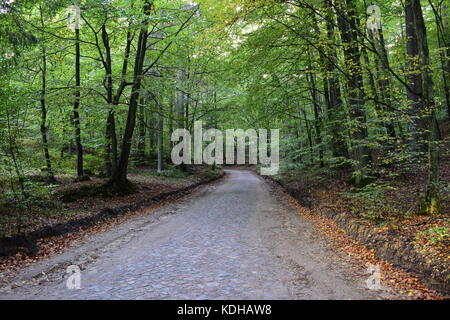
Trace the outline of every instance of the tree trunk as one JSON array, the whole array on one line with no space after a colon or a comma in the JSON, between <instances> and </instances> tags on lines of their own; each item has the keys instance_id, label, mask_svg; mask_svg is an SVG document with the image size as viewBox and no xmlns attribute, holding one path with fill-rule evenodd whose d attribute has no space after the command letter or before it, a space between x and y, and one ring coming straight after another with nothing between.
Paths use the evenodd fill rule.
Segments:
<instances>
[{"instance_id":1,"label":"tree trunk","mask_svg":"<svg viewBox=\"0 0 450 320\"><path fill-rule=\"evenodd\" d=\"M114 96L113 91L112 64L111 50L108 32L105 23L102 26L102 39L106 54L104 61L106 90L107 94L107 100L109 107L105 135L105 165L107 176L111 178L113 174L117 169L118 154L117 147L118 145L117 140L115 118L115 106L119 105L120 98L127 84L126 81L126 77L128 66L131 45L132 39L132 35L130 31L127 32L127 41L125 47L124 59L122 64L121 81ZM104 56L103 55L100 47L98 47L100 57Z\"/></svg>"},{"instance_id":2,"label":"tree trunk","mask_svg":"<svg viewBox=\"0 0 450 320\"><path fill-rule=\"evenodd\" d=\"M162 103L159 104L158 121L158 132L157 130L158 138L158 158L157 171L161 173L164 169L164 142L163 138L164 134L164 122L163 111L163 107Z\"/></svg>"},{"instance_id":3,"label":"tree trunk","mask_svg":"<svg viewBox=\"0 0 450 320\"><path fill-rule=\"evenodd\" d=\"M365 168L371 161L371 150L364 144L367 142L368 134L365 111L364 108L365 104L364 93L362 92L363 84L363 79L360 58L361 55L358 42L358 23L355 0L337 0L336 11L338 16L337 20L341 35L341 39L344 46L343 50L348 74L347 81L349 111L350 117L354 123L351 128L353 144L353 158L356 162L355 168L356 178L356 184L359 184L364 175Z\"/></svg>"},{"instance_id":4,"label":"tree trunk","mask_svg":"<svg viewBox=\"0 0 450 320\"><path fill-rule=\"evenodd\" d=\"M425 102L422 98L424 93L423 90L423 74L422 69L423 65L423 48L421 47L424 34L422 32L425 27L423 21L422 11L420 3L420 0L406 0L405 5L406 30L407 44L406 53L407 51L407 71L406 71L409 88L407 92L407 96L409 103L409 112L411 117L409 131L410 129L410 149L414 152L424 152L427 150L425 133L426 126L424 118Z\"/></svg>"},{"instance_id":5,"label":"tree trunk","mask_svg":"<svg viewBox=\"0 0 450 320\"><path fill-rule=\"evenodd\" d=\"M448 12L449 6L442 1L440 8L436 8L431 0L429 0L430 5L432 6L435 17L436 23L437 35L440 52L439 50L440 55L443 83L443 87L447 110L448 116L450 120L450 13Z\"/></svg>"},{"instance_id":6,"label":"tree trunk","mask_svg":"<svg viewBox=\"0 0 450 320\"><path fill-rule=\"evenodd\" d=\"M117 164L117 144L115 130L115 121L113 103L113 89L112 66L111 50L109 41L109 37L105 23L102 26L102 38L103 44L105 48L106 56L104 61L105 75L105 84L107 95L107 99L109 108L108 112L106 129L105 136L106 140L105 145L105 166L108 177L111 177L112 173L116 170Z\"/></svg>"},{"instance_id":7,"label":"tree trunk","mask_svg":"<svg viewBox=\"0 0 450 320\"><path fill-rule=\"evenodd\" d=\"M303 119L304 117L305 124L307 131L307 135L309 144L310 152L310 163L312 164L314 163L313 156L313 144L311 131L310 127L305 110L301 109L301 111L303 114Z\"/></svg>"},{"instance_id":8,"label":"tree trunk","mask_svg":"<svg viewBox=\"0 0 450 320\"><path fill-rule=\"evenodd\" d=\"M144 95L141 92L139 107L139 111L138 122L139 120L138 133L137 154L136 153L137 166L141 166L145 164L145 146L146 134L145 111L145 103L146 103Z\"/></svg>"},{"instance_id":9,"label":"tree trunk","mask_svg":"<svg viewBox=\"0 0 450 320\"><path fill-rule=\"evenodd\" d=\"M144 20L143 26L140 32L136 50L134 73L134 79L127 118L126 126L123 137L121 153L116 172L115 171L109 183L116 192L125 193L131 192L133 188L131 184L127 179L127 173L132 143L132 140L136 122L136 116L141 86L143 68L146 52L146 48L148 33L148 22ZM150 14L149 13L146 8L146 14Z\"/></svg>"},{"instance_id":10,"label":"tree trunk","mask_svg":"<svg viewBox=\"0 0 450 320\"><path fill-rule=\"evenodd\" d=\"M331 0L325 0L325 8L327 17L326 21L327 37L328 44L325 49L328 57L326 60L325 65L326 75L324 81L324 86L325 98L329 115L329 125L331 136L331 148L334 157L339 157L348 158L349 155L345 138L345 129L342 124L343 106L339 81L336 68L337 62L337 53L335 48L336 40L335 36L334 17L332 10Z\"/></svg>"},{"instance_id":11,"label":"tree trunk","mask_svg":"<svg viewBox=\"0 0 450 320\"><path fill-rule=\"evenodd\" d=\"M388 55L385 45L383 31L383 30L380 24L380 28L377 30L376 34L370 33L370 36L374 43L376 52L377 77L377 81L382 101L386 104L390 106L392 105L392 100L390 91L391 89L391 83L389 77L389 71L390 67ZM392 138L396 137L393 120L386 120L385 124L388 135ZM384 112L389 112L386 107L382 107ZM389 118L390 116L389 114L385 115Z\"/></svg>"},{"instance_id":12,"label":"tree trunk","mask_svg":"<svg viewBox=\"0 0 450 320\"><path fill-rule=\"evenodd\" d=\"M407 27L407 51L409 56L408 67L408 77L411 86L415 92L408 91L408 95L411 110L418 113L420 116L415 118L413 135L414 143L419 146L425 144L421 141L417 140L419 136L428 141L428 180L425 197L420 210L421 214L436 214L440 212L440 207L438 194L439 172L439 130L435 115L436 106L434 102L433 93L433 85L427 36L426 27L424 22L420 0L407 0L405 4L405 8ZM427 134L423 131L419 131L422 125L429 133ZM418 120L422 121L418 124Z\"/></svg>"},{"instance_id":13,"label":"tree trunk","mask_svg":"<svg viewBox=\"0 0 450 320\"><path fill-rule=\"evenodd\" d=\"M183 68L178 71L178 82L177 103L177 117L178 119L177 124L179 128L185 128L185 121L184 119L185 115L185 107L186 101L184 89L183 85L184 85L185 70Z\"/></svg>"},{"instance_id":14,"label":"tree trunk","mask_svg":"<svg viewBox=\"0 0 450 320\"><path fill-rule=\"evenodd\" d=\"M146 115L147 113L147 121L146 125L148 134L147 140L149 148L149 157L152 161L155 159L156 141L156 132L157 124L155 118L155 113L151 110L147 110Z\"/></svg>"},{"instance_id":15,"label":"tree trunk","mask_svg":"<svg viewBox=\"0 0 450 320\"><path fill-rule=\"evenodd\" d=\"M76 81L75 98L73 110L73 118L75 129L75 139L77 155L77 173L78 179L83 179L84 174L83 165L83 147L81 141L81 133L79 111L81 95L80 61L80 43L79 39L80 37L79 33L79 29L75 29L76 47L76 52L75 75Z\"/></svg>"},{"instance_id":16,"label":"tree trunk","mask_svg":"<svg viewBox=\"0 0 450 320\"><path fill-rule=\"evenodd\" d=\"M41 108L41 123L40 128L43 146L44 155L46 164L46 170L47 180L50 182L55 182L54 174L52 168L49 150L48 145L48 139L46 123L47 117L46 95L47 81L47 60L46 49L43 43L42 46L42 67L41 82L42 80L41 89L41 96L40 100ZM41 5L39 7L40 11L41 25L44 29L44 24L43 13Z\"/></svg>"},{"instance_id":17,"label":"tree trunk","mask_svg":"<svg viewBox=\"0 0 450 320\"><path fill-rule=\"evenodd\" d=\"M44 47L42 49L42 86L40 102L41 106L41 122L40 129L42 138L43 148L46 164L47 181L51 182L55 182L55 180L52 168L49 150L48 145L48 140L46 122L47 117L46 96L46 84L47 64L46 51Z\"/></svg>"},{"instance_id":18,"label":"tree trunk","mask_svg":"<svg viewBox=\"0 0 450 320\"><path fill-rule=\"evenodd\" d=\"M444 65L445 73L445 90L447 106L447 112L450 119L450 5L446 4L447 3L442 2L441 10L442 12L442 16L443 24L442 22L443 30L443 44L445 47L445 54L442 55L445 57Z\"/></svg>"},{"instance_id":19,"label":"tree trunk","mask_svg":"<svg viewBox=\"0 0 450 320\"><path fill-rule=\"evenodd\" d=\"M429 134L429 149L428 153L429 161L427 188L426 190L425 199L421 207L421 214L437 214L441 213L441 209L439 197L439 165L440 161L439 156L439 140L438 125L433 111L428 122L431 128L431 132Z\"/></svg>"},{"instance_id":20,"label":"tree trunk","mask_svg":"<svg viewBox=\"0 0 450 320\"><path fill-rule=\"evenodd\" d=\"M314 126L316 133L316 144L318 148L320 167L324 166L322 139L321 127L320 108L317 91L316 80L315 75L312 70L312 66L310 63L307 76L308 76L311 97L313 105L314 117Z\"/></svg>"},{"instance_id":21,"label":"tree trunk","mask_svg":"<svg viewBox=\"0 0 450 320\"><path fill-rule=\"evenodd\" d=\"M177 120L178 129L186 128L186 122L185 118L188 118L184 115L186 115L186 95L184 91L185 70L186 69L182 68L178 71L178 79L177 106L177 111L176 109L177 117L178 122ZM182 171L187 171L187 167L184 163L180 165L180 167Z\"/></svg>"},{"instance_id":22,"label":"tree trunk","mask_svg":"<svg viewBox=\"0 0 450 320\"><path fill-rule=\"evenodd\" d=\"M174 97L172 93L171 95L169 105L168 122L169 122L168 125L169 126L168 131L169 139L170 143L169 144L171 149L173 146L173 141L172 143L171 138L173 131L173 121L174 113L173 115L174 103Z\"/></svg>"}]
</instances>

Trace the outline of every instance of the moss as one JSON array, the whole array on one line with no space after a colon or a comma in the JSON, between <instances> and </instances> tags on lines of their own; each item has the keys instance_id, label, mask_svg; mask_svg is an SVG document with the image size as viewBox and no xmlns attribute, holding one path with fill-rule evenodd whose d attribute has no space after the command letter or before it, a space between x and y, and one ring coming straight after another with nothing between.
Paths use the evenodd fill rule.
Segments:
<instances>
[{"instance_id":1,"label":"moss","mask_svg":"<svg viewBox=\"0 0 450 320\"><path fill-rule=\"evenodd\" d=\"M419 212L420 215L438 215L442 213L442 210L438 199L436 198L430 198L432 199L427 199L422 202Z\"/></svg>"},{"instance_id":2,"label":"moss","mask_svg":"<svg viewBox=\"0 0 450 320\"><path fill-rule=\"evenodd\" d=\"M437 215L442 213L440 202L438 195L438 190L436 186L436 185L431 183L427 186L427 190L425 198L420 207L419 214L424 215Z\"/></svg>"},{"instance_id":3,"label":"moss","mask_svg":"<svg viewBox=\"0 0 450 320\"><path fill-rule=\"evenodd\" d=\"M136 188L133 183L126 179L122 181L110 181L106 184L100 187L101 193L104 197L122 196L134 193L136 190Z\"/></svg>"}]
</instances>

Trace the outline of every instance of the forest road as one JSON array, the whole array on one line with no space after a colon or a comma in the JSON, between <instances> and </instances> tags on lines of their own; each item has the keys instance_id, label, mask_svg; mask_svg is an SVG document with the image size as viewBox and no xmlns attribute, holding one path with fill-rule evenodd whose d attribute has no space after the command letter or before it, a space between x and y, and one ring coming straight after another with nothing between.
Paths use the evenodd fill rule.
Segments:
<instances>
[{"instance_id":1,"label":"forest road","mask_svg":"<svg viewBox=\"0 0 450 320\"><path fill-rule=\"evenodd\" d=\"M147 215L138 216L104 233L90 236L81 243L69 248L63 253L24 269L15 279L16 285L0 288L0 299L337 299L377 299L387 296L386 292L367 289L366 281L369 276L362 267L356 267L348 257L334 251L313 224L304 219L289 203L286 195L274 189L260 177L250 171L240 170L227 170L227 176L218 183L209 186L189 197L159 209ZM77 265L81 267L81 289L67 289L67 265ZM30 279L38 274L42 275L36 280Z\"/></svg>"}]
</instances>

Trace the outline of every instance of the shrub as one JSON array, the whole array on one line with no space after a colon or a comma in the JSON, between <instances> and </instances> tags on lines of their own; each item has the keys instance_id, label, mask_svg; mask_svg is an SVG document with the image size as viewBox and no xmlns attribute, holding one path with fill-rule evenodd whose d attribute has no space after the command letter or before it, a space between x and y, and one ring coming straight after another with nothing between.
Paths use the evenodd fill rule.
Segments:
<instances>
[{"instance_id":1,"label":"shrub","mask_svg":"<svg viewBox=\"0 0 450 320\"><path fill-rule=\"evenodd\" d=\"M346 193L348 192L339 193L352 202L352 206L351 211L355 214L359 216L373 220L380 220L384 219L389 215L395 214L398 212L384 193L388 190L395 190L395 188L384 184L371 183L362 188L356 189L356 191L352 193Z\"/></svg>"},{"instance_id":2,"label":"shrub","mask_svg":"<svg viewBox=\"0 0 450 320\"><path fill-rule=\"evenodd\" d=\"M423 240L433 245L437 245L445 243L450 241L450 228L445 226L436 226L428 229L418 234L418 238Z\"/></svg>"},{"instance_id":3,"label":"shrub","mask_svg":"<svg viewBox=\"0 0 450 320\"><path fill-rule=\"evenodd\" d=\"M157 172L156 175L161 177L176 178L183 178L185 175L185 173L178 169L174 168L169 168L171 169L164 170L160 172Z\"/></svg>"}]
</instances>

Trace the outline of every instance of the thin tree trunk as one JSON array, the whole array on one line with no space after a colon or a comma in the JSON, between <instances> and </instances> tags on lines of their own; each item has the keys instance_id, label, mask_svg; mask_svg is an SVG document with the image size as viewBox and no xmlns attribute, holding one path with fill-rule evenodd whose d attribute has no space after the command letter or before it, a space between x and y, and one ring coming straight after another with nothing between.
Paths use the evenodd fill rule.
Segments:
<instances>
[{"instance_id":1,"label":"thin tree trunk","mask_svg":"<svg viewBox=\"0 0 450 320\"><path fill-rule=\"evenodd\" d=\"M49 150L48 143L48 139L46 123L47 117L46 95L47 81L47 60L46 49L43 43L41 52L42 56L42 61L41 96L40 100L41 108L41 123L40 128L43 146L44 155L46 164L46 168L47 180L50 182L55 182L54 174L52 168ZM44 28L44 24L43 13L41 3L39 7L40 11L41 26Z\"/></svg>"},{"instance_id":2,"label":"thin tree trunk","mask_svg":"<svg viewBox=\"0 0 450 320\"><path fill-rule=\"evenodd\" d=\"M421 210L421 214L437 214L441 213L441 209L439 197L439 167L440 163L439 152L439 139L438 126L437 122L435 118L435 113L433 112L428 122L431 128L431 132L429 134L429 146L428 155L429 159L428 178L425 199L422 205Z\"/></svg>"},{"instance_id":3,"label":"thin tree trunk","mask_svg":"<svg viewBox=\"0 0 450 320\"><path fill-rule=\"evenodd\" d=\"M447 108L448 117L450 118L450 15L448 11L449 6L442 1L441 5L439 9L433 6L433 2L429 0L429 2L432 6L435 17L437 30L437 35L440 52L441 67L442 71L443 85L444 94Z\"/></svg>"},{"instance_id":4,"label":"thin tree trunk","mask_svg":"<svg viewBox=\"0 0 450 320\"><path fill-rule=\"evenodd\" d=\"M168 125L169 126L168 131L170 144L169 144L171 149L173 146L173 141L172 143L171 138L173 131L173 121L174 113L173 115L174 103L174 97L172 93L171 95L169 105L168 122L169 122Z\"/></svg>"},{"instance_id":5,"label":"thin tree trunk","mask_svg":"<svg viewBox=\"0 0 450 320\"><path fill-rule=\"evenodd\" d=\"M312 70L312 66L310 63L309 68L308 77L310 88L310 92L313 105L314 117L315 117L314 124L315 129L316 133L316 143L318 147L320 166L321 167L325 166L324 165L322 139L321 127L320 108L317 91L316 80L315 75Z\"/></svg>"},{"instance_id":6,"label":"thin tree trunk","mask_svg":"<svg viewBox=\"0 0 450 320\"><path fill-rule=\"evenodd\" d=\"M75 75L76 81L75 98L73 110L73 118L75 129L75 139L77 155L77 173L78 179L82 179L84 175L83 164L83 147L81 141L81 133L79 111L81 94L80 90L81 86L80 67L80 44L79 37L80 39L79 29L75 29L76 47Z\"/></svg>"},{"instance_id":7,"label":"thin tree trunk","mask_svg":"<svg viewBox=\"0 0 450 320\"><path fill-rule=\"evenodd\" d=\"M177 120L178 129L185 128L186 128L186 122L185 118L186 110L186 96L184 90L185 73L185 69L181 68L178 72L178 77L177 81L178 81L177 104ZM187 171L187 167L185 163L184 163L180 165L180 167L182 171Z\"/></svg>"},{"instance_id":8,"label":"thin tree trunk","mask_svg":"<svg viewBox=\"0 0 450 320\"><path fill-rule=\"evenodd\" d=\"M8 150L13 161L14 169L17 176L22 195L22 199L26 204L26 205L29 210L29 203L28 201L29 195L25 187L25 178L22 167L16 154L17 145L16 147L16 141L13 137L11 130L11 119L8 108L6 112L7 120L7 126L9 150Z\"/></svg>"},{"instance_id":9,"label":"thin tree trunk","mask_svg":"<svg viewBox=\"0 0 450 320\"><path fill-rule=\"evenodd\" d=\"M450 119L450 6L446 3L442 2L442 7L441 7L443 23L443 32L444 44L446 48L445 52L446 64L444 63L446 67L446 87L445 85L448 116Z\"/></svg>"},{"instance_id":10,"label":"thin tree trunk","mask_svg":"<svg viewBox=\"0 0 450 320\"><path fill-rule=\"evenodd\" d=\"M185 128L185 119L184 121L185 113L185 105L186 103L185 94L183 90L184 89L183 85L184 85L185 70L183 68L178 71L178 87L177 98L177 115L178 121L177 125L181 128Z\"/></svg>"},{"instance_id":11,"label":"thin tree trunk","mask_svg":"<svg viewBox=\"0 0 450 320\"><path fill-rule=\"evenodd\" d=\"M409 73L408 75L411 87L418 92L412 92L408 91L408 98L410 98L410 107L420 115L415 120L420 119L429 133L416 131L412 132L428 140L428 180L425 197L420 210L422 214L436 214L440 212L440 208L438 192L439 176L439 131L437 122L435 116L436 107L433 96L433 89L432 72L430 66L430 59L426 28L421 7L420 0L407 0L405 4L405 9L407 25L407 49L409 56ZM422 145L422 141L413 141L417 144ZM418 130L417 126L414 130Z\"/></svg>"},{"instance_id":12,"label":"thin tree trunk","mask_svg":"<svg viewBox=\"0 0 450 320\"><path fill-rule=\"evenodd\" d=\"M339 81L336 68L337 62L337 53L335 47L336 40L334 22L334 16L333 16L331 0L325 0L325 5L327 17L326 21L327 39L329 44L325 49L327 52L328 59L326 61L326 76L324 82L325 90L325 97L329 114L329 118L331 134L331 147L334 157L341 157L348 158L349 156L344 134L345 130L344 126L342 124L343 106Z\"/></svg>"},{"instance_id":13,"label":"thin tree trunk","mask_svg":"<svg viewBox=\"0 0 450 320\"><path fill-rule=\"evenodd\" d=\"M368 134L365 111L364 109L365 103L364 95L361 90L363 87L363 79L360 58L361 54L359 49L357 28L359 24L357 16L355 0L336 0L337 5L336 7L338 26L341 33L341 37L344 47L344 55L348 73L347 84L349 111L350 117L353 121L354 125L351 129L353 142L353 158L356 162L355 168L356 172L356 184L359 185L364 175L366 165L371 162L371 150L364 144L367 142Z\"/></svg>"},{"instance_id":14,"label":"thin tree trunk","mask_svg":"<svg viewBox=\"0 0 450 320\"><path fill-rule=\"evenodd\" d=\"M148 134L147 140L149 148L149 156L152 161L153 161L156 148L155 147L156 143L155 134L155 127L156 129L157 125L155 122L155 115L153 111L151 110L147 110L146 115L147 113L147 121L146 125Z\"/></svg>"},{"instance_id":15,"label":"thin tree trunk","mask_svg":"<svg viewBox=\"0 0 450 320\"><path fill-rule=\"evenodd\" d=\"M46 51L44 46L42 49L42 85L40 102L41 106L41 122L40 129L42 138L43 148L45 158L47 179L50 182L55 182L55 180L52 168L49 150L48 145L48 141L46 121L47 117L46 96L46 84L47 64Z\"/></svg>"},{"instance_id":16,"label":"thin tree trunk","mask_svg":"<svg viewBox=\"0 0 450 320\"><path fill-rule=\"evenodd\" d=\"M377 53L376 63L378 72L377 77L377 81L381 96L382 99L387 105L392 106L392 99L390 91L391 86L391 82L389 78L389 71L390 67L388 54L385 45L383 31L381 24L379 29L378 29L376 34L371 36L374 42ZM390 120L386 120L385 124L389 137L395 138L396 136L394 125L394 121ZM386 107L383 107L384 111L387 112Z\"/></svg>"},{"instance_id":17,"label":"thin tree trunk","mask_svg":"<svg viewBox=\"0 0 450 320\"><path fill-rule=\"evenodd\" d=\"M158 121L158 151L158 158L157 171L161 173L164 169L164 142L163 138L164 134L163 129L164 131L164 122L163 111L163 107L162 103L159 104Z\"/></svg>"},{"instance_id":18,"label":"thin tree trunk","mask_svg":"<svg viewBox=\"0 0 450 320\"><path fill-rule=\"evenodd\" d=\"M424 152L427 150L425 133L426 126L424 118L425 102L422 98L423 96L423 75L422 70L423 63L421 55L423 55L421 44L423 34L419 34L420 24L421 19L423 24L422 12L420 4L420 0L406 0L405 5L406 30L407 46L407 78L409 86L412 89L407 91L407 96L409 103L409 112L411 117L409 131L410 129L410 149L414 152Z\"/></svg>"},{"instance_id":19,"label":"thin tree trunk","mask_svg":"<svg viewBox=\"0 0 450 320\"><path fill-rule=\"evenodd\" d=\"M140 101L138 109L139 110L138 121L139 121L138 132L137 154L136 155L137 165L140 166L144 165L145 161L145 146L146 134L145 111L145 103L146 103L144 95L143 96L142 92L139 100Z\"/></svg>"},{"instance_id":20,"label":"thin tree trunk","mask_svg":"<svg viewBox=\"0 0 450 320\"><path fill-rule=\"evenodd\" d=\"M307 130L307 134L310 150L310 163L312 164L314 163L313 158L313 144L311 131L310 127L305 110L301 109L304 118L305 124Z\"/></svg>"},{"instance_id":21,"label":"thin tree trunk","mask_svg":"<svg viewBox=\"0 0 450 320\"><path fill-rule=\"evenodd\" d=\"M116 163L117 159L114 155L112 144L115 139L115 124L113 104L113 90L112 67L112 62L110 45L109 41L109 37L105 23L102 26L102 38L103 44L105 48L106 56L104 61L106 90L107 94L107 99L109 107L107 121L105 136L106 140L105 147L106 147L105 158L105 165L108 177L110 177L116 168Z\"/></svg>"}]
</instances>

